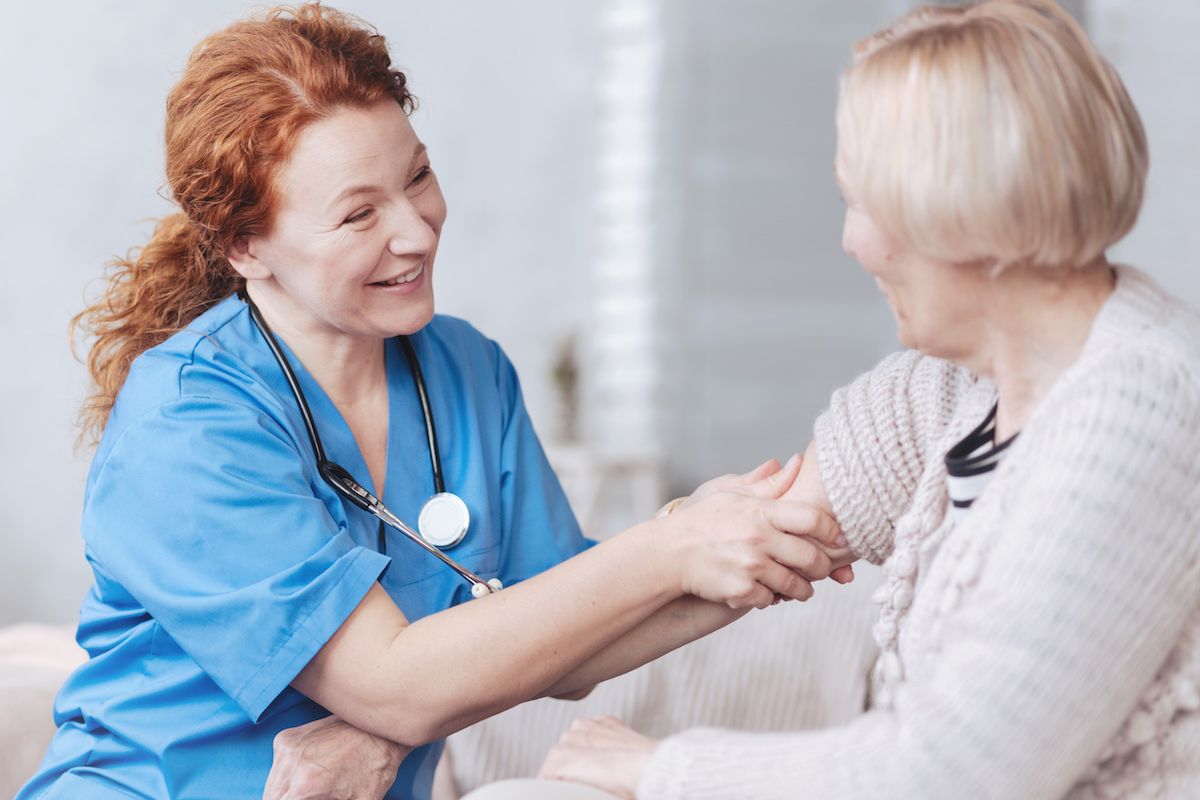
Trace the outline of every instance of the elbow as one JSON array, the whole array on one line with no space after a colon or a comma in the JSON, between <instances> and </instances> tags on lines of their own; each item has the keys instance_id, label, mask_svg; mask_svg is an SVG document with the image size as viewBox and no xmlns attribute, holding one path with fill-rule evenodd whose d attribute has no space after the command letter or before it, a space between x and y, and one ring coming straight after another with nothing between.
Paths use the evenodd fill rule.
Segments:
<instances>
[{"instance_id":1,"label":"elbow","mask_svg":"<svg viewBox=\"0 0 1200 800\"><path fill-rule=\"evenodd\" d=\"M409 714L392 714L388 713L373 720L370 729L376 735L395 742L409 748L416 748L430 743L439 739L433 726L418 719Z\"/></svg>"},{"instance_id":2,"label":"elbow","mask_svg":"<svg viewBox=\"0 0 1200 800\"><path fill-rule=\"evenodd\" d=\"M360 726L382 737L411 748L419 747L436 741L457 730L449 716L426 703L410 702L414 698L403 698L376 708L375 713L370 715L369 724Z\"/></svg>"},{"instance_id":3,"label":"elbow","mask_svg":"<svg viewBox=\"0 0 1200 800\"><path fill-rule=\"evenodd\" d=\"M579 701L589 696L595 688L593 685L582 689L550 695L554 699L570 701Z\"/></svg>"}]
</instances>

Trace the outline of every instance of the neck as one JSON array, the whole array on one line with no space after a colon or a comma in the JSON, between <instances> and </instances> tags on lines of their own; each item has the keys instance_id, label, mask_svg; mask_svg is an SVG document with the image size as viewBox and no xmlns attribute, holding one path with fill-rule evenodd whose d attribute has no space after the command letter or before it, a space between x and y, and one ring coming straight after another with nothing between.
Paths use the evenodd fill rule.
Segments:
<instances>
[{"instance_id":1,"label":"neck","mask_svg":"<svg viewBox=\"0 0 1200 800\"><path fill-rule=\"evenodd\" d=\"M964 362L976 373L990 378L997 387L999 398L996 425L996 440L1001 441L1017 433L1024 425L1060 375L1077 359L1089 335L1095 318L1115 287L1114 273L1106 260L1102 258L1088 266L1069 269L1012 268L989 280L980 347Z\"/></svg>"},{"instance_id":2,"label":"neck","mask_svg":"<svg viewBox=\"0 0 1200 800\"><path fill-rule=\"evenodd\" d=\"M342 413L372 399L381 387L386 387L386 369L383 339L350 335L334 330L318 321L305 323L307 316L293 311L291 301L281 293L265 290L255 282L248 282L246 290L274 334L283 340Z\"/></svg>"}]
</instances>

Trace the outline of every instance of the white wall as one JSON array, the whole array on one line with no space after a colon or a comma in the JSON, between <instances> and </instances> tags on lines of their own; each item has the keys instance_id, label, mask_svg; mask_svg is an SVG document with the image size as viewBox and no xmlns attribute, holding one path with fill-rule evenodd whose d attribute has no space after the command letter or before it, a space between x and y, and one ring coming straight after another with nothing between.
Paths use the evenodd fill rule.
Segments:
<instances>
[{"instance_id":1,"label":"white wall","mask_svg":"<svg viewBox=\"0 0 1200 800\"><path fill-rule=\"evenodd\" d=\"M916 2L812 0L796 3L767 0L677 0L668 4L675 18L668 28L668 73L664 92L663 187L658 223L661 234L664 362L668 371L662 403L668 485L680 492L712 474L745 469L772 455L782 457L805 445L814 418L835 388L896 347L892 319L869 279L840 249L841 210L832 174L837 73L849 59L851 43L875 30ZM1152 163L1144 211L1138 227L1113 252L1114 257L1142 267L1195 306L1200 306L1200 271L1193 262L1200 246L1195 199L1200 186L1200 161L1194 154L1200 130L1200 57L1192 33L1200 28L1200 4L1187 0L1077 0L1066 5L1094 31L1097 42L1124 77L1148 129Z\"/></svg>"},{"instance_id":2,"label":"white wall","mask_svg":"<svg viewBox=\"0 0 1200 800\"><path fill-rule=\"evenodd\" d=\"M188 3L124 0L104 2L6 4L0 30L0 253L7 285L0 297L0 371L0 603L0 624L20 619L73 620L88 579L77 528L87 456L72 454L74 416L85 389L86 373L67 351L66 322L81 306L83 289L113 254L145 241L152 226L145 220L169 211L156 192L163 182L161 142L165 96L191 48L203 35L247 13L252 4L235 0ZM429 146L451 210L439 256L437 291L440 310L464 316L505 345L523 376L531 413L548 428L554 400L548 374L557 341L585 317L590 262L594 27L590 5L546 0L362 1L339 4L371 21L386 35L422 104L413 123Z\"/></svg>"},{"instance_id":3,"label":"white wall","mask_svg":"<svg viewBox=\"0 0 1200 800\"><path fill-rule=\"evenodd\" d=\"M1200 140L1200 48L1196 47L1195 34L1200 28L1200 4L1190 0L1156 0L1147 3L1134 0L1087 0L1088 27L1103 52L1120 72L1148 130L1151 164L1145 202L1137 228L1113 251L1113 256L1146 269L1175 293L1200 307L1200 174L1197 144Z\"/></svg>"},{"instance_id":4,"label":"white wall","mask_svg":"<svg viewBox=\"0 0 1200 800\"><path fill-rule=\"evenodd\" d=\"M771 455L783 458L806 445L813 420L831 391L895 346L891 318L869 279L841 250L842 206L833 176L837 77L849 57L851 44L901 13L908 4L889 0L727 3L720 0L680 0L670 4L674 23L668 27L669 67L665 86L662 190L660 205L665 364L664 433L668 451L667 482L678 493L715 474L748 469Z\"/></svg>"},{"instance_id":5,"label":"white wall","mask_svg":"<svg viewBox=\"0 0 1200 800\"><path fill-rule=\"evenodd\" d=\"M839 250L841 208L832 181L834 79L853 41L902 11L908 0L663 0L664 60L654 244L662 311L659 361L665 365L660 417L668 478L675 488L802 446L812 419L831 390L894 346L890 315L860 271ZM9 4L0 29L0 250L7 290L0 297L0 564L0 624L20 619L72 621L88 578L77 533L85 457L72 454L73 423L86 375L66 350L66 322L81 306L83 289L110 256L146 239L151 218L168 210L155 193L162 181L161 131L164 96L194 42L250 8L238 0L186 4L111 0L104 2ZM452 210L438 262L440 309L467 317L503 343L522 372L531 411L544 432L553 427L555 400L548 370L559 339L590 320L597 47L596 0L404 0L361 0L344 4L379 26L424 103L413 122L430 147ZM1124 75L1149 129L1153 164L1144 218L1117 254L1146 268L1194 304L1200 305L1200 274L1191 262L1200 245L1193 204L1200 177L1192 146L1200 133L1200 52L1190 42L1200 25L1200 5L1186 0L1090 0L1083 11L1102 48Z\"/></svg>"}]
</instances>

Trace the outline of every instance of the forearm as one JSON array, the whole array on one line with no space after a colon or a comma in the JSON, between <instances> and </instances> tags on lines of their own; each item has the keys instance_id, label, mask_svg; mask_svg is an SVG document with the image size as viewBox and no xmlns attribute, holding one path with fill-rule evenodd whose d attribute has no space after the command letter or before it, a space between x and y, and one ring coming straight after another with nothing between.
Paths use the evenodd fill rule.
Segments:
<instances>
[{"instance_id":1,"label":"forearm","mask_svg":"<svg viewBox=\"0 0 1200 800\"><path fill-rule=\"evenodd\" d=\"M738 491L719 492L696 506L668 517L642 523L522 583L409 624L387 593L377 584L291 683L297 690L360 729L412 746L430 741L542 693L584 662L678 597L689 594L737 607L767 607L776 595L804 599L813 593L809 581L828 577L833 565L823 549L837 540L837 523L813 506L774 499L795 477L795 465Z\"/></svg>"},{"instance_id":2,"label":"forearm","mask_svg":"<svg viewBox=\"0 0 1200 800\"><path fill-rule=\"evenodd\" d=\"M558 696L580 691L627 672L656 659L675 649L705 636L742 617L749 609L732 609L725 605L711 602L692 596L685 596L677 599L660 608L639 624L564 676L542 693L546 696Z\"/></svg>"},{"instance_id":3,"label":"forearm","mask_svg":"<svg viewBox=\"0 0 1200 800\"><path fill-rule=\"evenodd\" d=\"M435 739L536 696L682 593L660 565L671 562L650 550L662 546L650 523L638 526L542 574L499 592L426 617L408 626L400 617L389 632L377 624L345 625L335 636L355 637L336 646L349 648L357 657L324 663L318 655L294 683L301 691L355 726L385 738L414 745ZM384 596L374 602L391 604Z\"/></svg>"}]
</instances>

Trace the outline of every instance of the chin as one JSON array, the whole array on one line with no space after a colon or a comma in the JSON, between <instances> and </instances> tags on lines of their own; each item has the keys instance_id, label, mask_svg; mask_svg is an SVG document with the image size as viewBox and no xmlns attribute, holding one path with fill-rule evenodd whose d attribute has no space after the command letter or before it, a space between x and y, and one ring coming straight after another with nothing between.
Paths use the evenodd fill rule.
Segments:
<instances>
[{"instance_id":1,"label":"chin","mask_svg":"<svg viewBox=\"0 0 1200 800\"><path fill-rule=\"evenodd\" d=\"M896 316L896 334L898 342L905 348L916 350L928 354L921 346L922 341L922 337L918 336L909 322L905 317L897 313Z\"/></svg>"},{"instance_id":2,"label":"chin","mask_svg":"<svg viewBox=\"0 0 1200 800\"><path fill-rule=\"evenodd\" d=\"M432 292L428 297L414 303L393 318L389 327L392 331L391 336L414 334L422 329L431 322L435 313L435 306L433 301Z\"/></svg>"}]
</instances>

